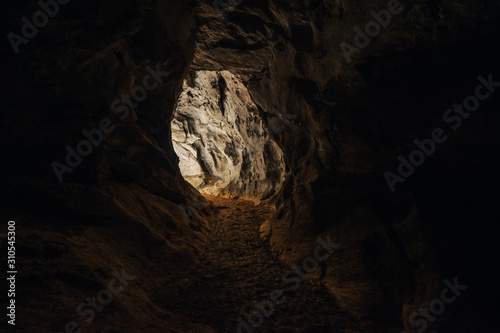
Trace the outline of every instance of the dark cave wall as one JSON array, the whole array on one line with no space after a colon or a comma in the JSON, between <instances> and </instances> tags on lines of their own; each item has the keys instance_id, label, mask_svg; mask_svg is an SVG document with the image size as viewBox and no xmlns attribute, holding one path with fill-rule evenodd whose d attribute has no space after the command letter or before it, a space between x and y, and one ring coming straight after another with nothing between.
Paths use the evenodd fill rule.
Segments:
<instances>
[{"instance_id":1,"label":"dark cave wall","mask_svg":"<svg viewBox=\"0 0 500 333\"><path fill-rule=\"evenodd\" d=\"M499 163L493 152L498 149L499 141L496 129L498 97L494 94L455 132L441 119L446 110L473 93L478 83L477 76L498 72L498 41L495 25L499 7L492 2L432 1L401 2L404 8L376 38L348 63L340 47L342 41L354 45L354 27L362 28L373 19L369 10L379 11L387 8L387 1L328 2L324 1L286 2L275 1L268 4L243 3L234 11L225 12L225 21L207 20L211 13L202 16L200 30L201 42L197 43L193 67L199 69L228 69L245 77L255 102L265 115L273 107L298 116L277 135L285 155L289 175L276 202L277 218L263 226L273 247L286 262L295 263L312 252L316 234L330 234L342 246L328 263L326 274L319 276L344 308L362 317L381 322L406 322L413 312L439 296L445 279L467 280L481 289L465 296L435 322L432 329L470 329L479 322L487 329L489 308L479 301L481 293L493 285L485 269L480 267L484 257L499 252L491 238L483 233L494 234L494 200L499 179L492 171ZM384 178L385 171L397 172L399 154L407 157L415 148L414 139L427 139L436 127L444 128L449 139L436 147L436 151L409 179L392 193ZM479 222L473 217L483 213L489 218ZM240 48L238 56L233 53L234 48ZM472 192L479 196L469 201Z\"/></svg>"},{"instance_id":2,"label":"dark cave wall","mask_svg":"<svg viewBox=\"0 0 500 333\"><path fill-rule=\"evenodd\" d=\"M84 330L158 331L165 327L176 327L182 330L211 331L181 318L174 318L155 305L154 291L168 281L186 274L195 266L208 229L208 222L199 214L188 220L180 204L203 206L207 203L197 203L196 191L181 178L170 140L170 120L181 84L192 55L192 36L195 25L192 11L195 3L188 1L71 1L32 39L15 55L6 38L2 53L2 96L5 104L1 114L2 156L8 157L0 177L2 220L16 220L18 228L18 262L23 269L18 278L18 284L24 287L17 296L17 301L27 309L18 313L18 328L30 331L62 331L67 322L74 321ZM119 271L121 267L136 278L111 305L105 320L99 315L90 325L76 314L76 305L107 286L113 268ZM72 172L63 174L64 181L60 184L51 166L53 160L65 163L66 145L75 148L85 136L80 132L99 127L101 119L110 118L115 127ZM147 67L171 73L127 116L111 111L114 100L124 94L130 94L134 86L142 86ZM20 32L22 16L30 17L39 8L34 0L21 4L3 4L1 13L5 31ZM40 304L48 305L47 309L39 309Z\"/></svg>"},{"instance_id":3,"label":"dark cave wall","mask_svg":"<svg viewBox=\"0 0 500 333\"><path fill-rule=\"evenodd\" d=\"M196 192L181 179L170 140L170 120L182 82L189 70L229 70L243 79L265 120L273 107L297 116L275 136L285 154L288 176L276 200L277 216L268 226L271 245L284 261L291 263L311 254L317 234L329 235L343 246L330 258L321 279L346 310L378 321L397 325L420 306L425 306L441 291L443 279L457 277L479 287L433 325L454 328L481 322L488 326L488 312L468 312L475 307L482 310L479 296L494 280L480 259L498 252L490 225L499 216L494 208L498 180L494 152L498 150L498 97L493 96L456 132L449 132L450 139L392 194L383 177L385 170L397 170L397 155L412 152L414 138L425 139L434 128L442 125L442 112L474 91L478 76L498 72L497 5L489 1L416 1L393 19L390 25L348 64L340 48L341 42L353 43L355 25L362 28L371 20L370 11L387 8L387 1L246 1L220 19L209 2L131 1L70 2L16 55L6 40L2 52L2 155L9 158L0 177L3 220L18 219L22 262L33 269L25 271L22 280L33 284L20 298L29 308L38 302L33 293L57 306L53 313L21 320L35 326L43 322L57 329L74 315L74 305L109 279L109 266L128 266L139 281L120 302L113 316L93 324L104 329L114 321L126 326L135 310L154 329L162 325L191 328L182 318L173 318L155 305L152 291L162 283L187 273L196 263L196 255L202 248L209 225L201 214L187 225L178 204L192 205ZM116 121L116 129L60 184L55 176L50 163L65 160L65 145L75 146L82 138L81 130L97 127L102 117L117 118L109 108L115 99L143 82L146 66L157 67L171 74L124 120ZM20 17L36 11L35 0L22 4L1 4L4 31L20 31ZM63 250L46 265L39 261L55 241ZM477 222L478 211L486 217ZM71 297L58 300L70 290ZM138 310L152 305L153 311Z\"/></svg>"}]
</instances>

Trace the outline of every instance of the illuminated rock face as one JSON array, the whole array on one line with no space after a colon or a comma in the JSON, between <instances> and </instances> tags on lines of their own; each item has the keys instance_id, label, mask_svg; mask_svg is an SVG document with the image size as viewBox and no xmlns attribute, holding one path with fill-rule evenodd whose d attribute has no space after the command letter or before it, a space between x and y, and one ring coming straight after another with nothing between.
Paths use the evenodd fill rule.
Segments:
<instances>
[{"instance_id":1,"label":"illuminated rock face","mask_svg":"<svg viewBox=\"0 0 500 333\"><path fill-rule=\"evenodd\" d=\"M270 137L262 119L246 88L234 75L227 71L195 71L183 84L183 89L172 124L172 139L175 150L180 159L179 166L185 179L199 189L210 193L229 192L251 197L264 197L274 194L284 178L284 164L282 151Z\"/></svg>"}]
</instances>

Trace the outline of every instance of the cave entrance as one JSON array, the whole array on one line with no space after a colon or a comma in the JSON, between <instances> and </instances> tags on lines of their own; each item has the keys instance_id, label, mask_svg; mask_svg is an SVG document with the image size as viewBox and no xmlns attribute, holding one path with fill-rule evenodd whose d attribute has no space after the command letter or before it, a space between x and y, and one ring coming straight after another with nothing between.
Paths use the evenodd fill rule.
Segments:
<instances>
[{"instance_id":1,"label":"cave entrance","mask_svg":"<svg viewBox=\"0 0 500 333\"><path fill-rule=\"evenodd\" d=\"M265 122L259 114L258 108L252 100L248 91L240 79L228 71L192 71L183 83L183 89L171 124L173 147L179 159L179 165L182 177L201 192L214 195L231 194L247 197L259 198L270 197L283 182L285 167L282 151L270 135Z\"/></svg>"}]
</instances>

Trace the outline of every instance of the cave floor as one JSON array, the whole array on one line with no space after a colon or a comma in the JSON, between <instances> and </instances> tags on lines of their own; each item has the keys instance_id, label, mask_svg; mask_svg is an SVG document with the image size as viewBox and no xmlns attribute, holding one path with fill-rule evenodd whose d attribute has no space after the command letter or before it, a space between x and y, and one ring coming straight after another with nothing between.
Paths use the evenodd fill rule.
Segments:
<instances>
[{"instance_id":1,"label":"cave floor","mask_svg":"<svg viewBox=\"0 0 500 333\"><path fill-rule=\"evenodd\" d=\"M217 332L253 332L245 329L238 331L238 316L248 322L248 315L256 309L254 302L260 303L271 299L272 291L279 290L283 292L284 297L278 298L283 302L274 305L274 311L267 317L263 316L263 324L252 329L255 332L378 332L368 323L358 321L340 310L325 288L320 284L309 279L303 280L297 290L292 291L293 283L286 284L282 280L283 273L291 269L274 256L267 242L260 237L259 226L272 215L272 209L268 206L241 199L230 199L212 196L207 196L218 212L213 216L212 230L208 245L200 258L200 264L188 277L171 284L162 292L157 304L174 314L187 317L193 322L200 323L210 326ZM259 318L253 318L257 323Z\"/></svg>"}]
</instances>

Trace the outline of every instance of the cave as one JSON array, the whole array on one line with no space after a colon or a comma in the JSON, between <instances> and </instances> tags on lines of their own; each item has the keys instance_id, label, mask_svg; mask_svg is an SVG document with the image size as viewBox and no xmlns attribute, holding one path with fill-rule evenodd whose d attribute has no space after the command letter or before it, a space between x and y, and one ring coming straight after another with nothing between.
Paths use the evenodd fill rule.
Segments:
<instances>
[{"instance_id":1,"label":"cave","mask_svg":"<svg viewBox=\"0 0 500 333\"><path fill-rule=\"evenodd\" d=\"M498 239L500 169L500 72L499 1L487 0L358 0L237 0L143 0L111 1L29 0L2 4L4 43L1 53L2 88L0 202L0 256L3 280L1 332L130 333L155 332L248 333L259 332L328 333L499 332L497 313L499 243Z\"/></svg>"}]
</instances>

